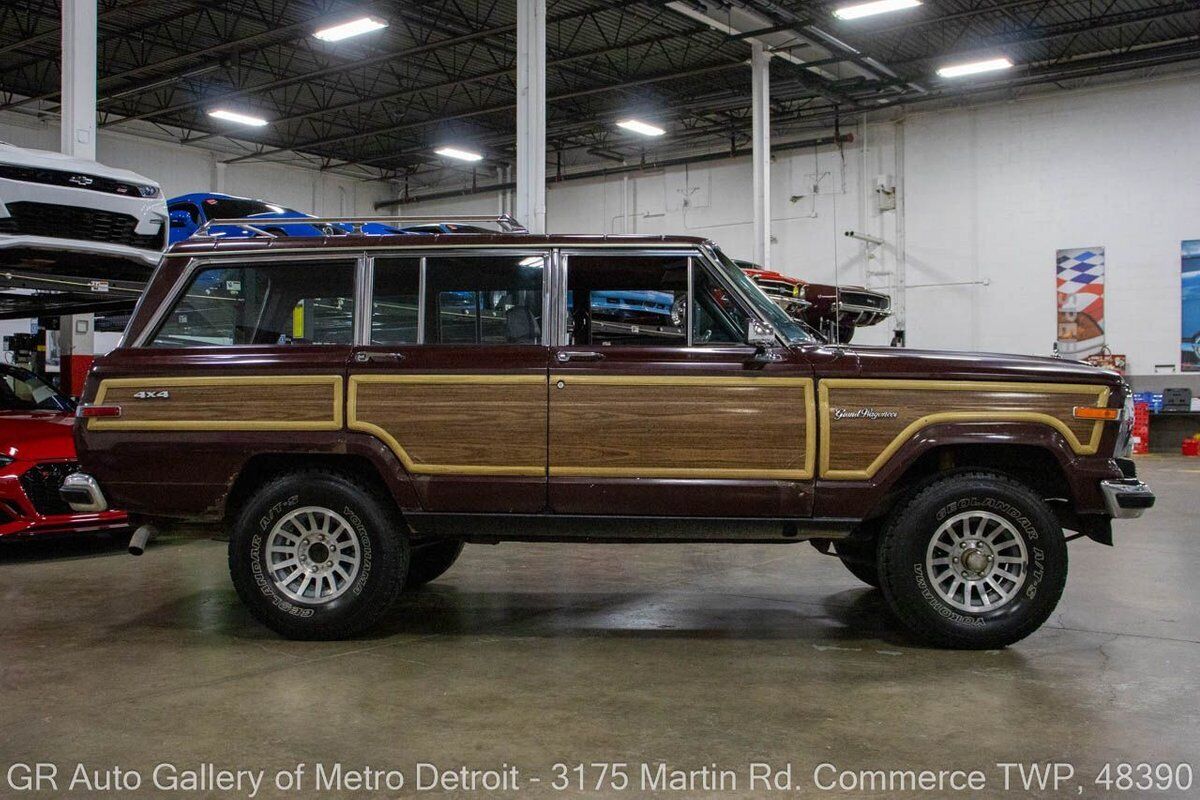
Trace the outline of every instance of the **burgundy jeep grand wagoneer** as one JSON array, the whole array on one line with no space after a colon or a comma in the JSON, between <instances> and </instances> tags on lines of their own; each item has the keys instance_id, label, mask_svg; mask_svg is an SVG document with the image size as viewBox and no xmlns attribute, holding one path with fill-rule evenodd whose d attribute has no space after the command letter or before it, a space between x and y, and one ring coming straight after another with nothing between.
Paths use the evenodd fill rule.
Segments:
<instances>
[{"instance_id":1,"label":"burgundy jeep grand wagoneer","mask_svg":"<svg viewBox=\"0 0 1200 800\"><path fill-rule=\"evenodd\" d=\"M330 638L356 634L385 616L402 589L434 580L454 562L465 542L810 542L882 592L896 615L918 637L948 647L997 647L1020 640L1047 619L1061 595L1067 572L1067 530L1111 544L1111 519L1137 516L1155 500L1129 461L1129 391L1116 374L1061 360L827 345L812 339L711 242L690 237L529 235L502 217L500 233L193 239L175 247L152 278L118 350L97 361L88 379L76 431L81 472L66 479L62 495L80 511L126 508L147 536L156 519L223 523L230 529L229 564L235 589L259 620L287 637Z\"/></svg>"}]
</instances>

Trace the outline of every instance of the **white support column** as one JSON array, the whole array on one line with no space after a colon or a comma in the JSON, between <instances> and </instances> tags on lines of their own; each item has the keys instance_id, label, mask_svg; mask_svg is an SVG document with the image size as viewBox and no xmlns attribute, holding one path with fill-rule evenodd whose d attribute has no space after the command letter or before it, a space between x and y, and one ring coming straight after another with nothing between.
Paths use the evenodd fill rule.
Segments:
<instances>
[{"instance_id":1,"label":"white support column","mask_svg":"<svg viewBox=\"0 0 1200 800\"><path fill-rule=\"evenodd\" d=\"M517 0L517 161L515 217L533 233L544 233L546 224L546 186L545 171L546 105L545 82L546 40L545 28L546 0Z\"/></svg>"},{"instance_id":2,"label":"white support column","mask_svg":"<svg viewBox=\"0 0 1200 800\"><path fill-rule=\"evenodd\" d=\"M96 156L97 13L97 0L62 0L61 119L60 130L61 152L67 155L94 160Z\"/></svg>"},{"instance_id":3,"label":"white support column","mask_svg":"<svg viewBox=\"0 0 1200 800\"><path fill-rule=\"evenodd\" d=\"M769 57L760 41L752 43L752 180L754 229L753 250L753 262L766 267L771 267L770 182L770 118L769 95Z\"/></svg>"}]
</instances>

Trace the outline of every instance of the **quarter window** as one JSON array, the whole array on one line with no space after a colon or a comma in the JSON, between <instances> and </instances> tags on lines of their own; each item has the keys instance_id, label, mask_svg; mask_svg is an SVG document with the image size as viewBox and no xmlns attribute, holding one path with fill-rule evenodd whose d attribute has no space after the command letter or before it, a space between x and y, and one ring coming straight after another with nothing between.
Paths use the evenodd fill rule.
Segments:
<instances>
[{"instance_id":1,"label":"quarter window","mask_svg":"<svg viewBox=\"0 0 1200 800\"><path fill-rule=\"evenodd\" d=\"M205 268L197 272L151 342L154 347L184 347L262 345L349 344L353 341L354 285L355 263L350 261L305 261L301 262Z\"/></svg>"},{"instance_id":2,"label":"quarter window","mask_svg":"<svg viewBox=\"0 0 1200 800\"><path fill-rule=\"evenodd\" d=\"M542 294L546 260L544 256L515 254L499 256L471 256L431 257L426 260L425 293L425 342L437 344L539 344L542 339Z\"/></svg>"}]
</instances>

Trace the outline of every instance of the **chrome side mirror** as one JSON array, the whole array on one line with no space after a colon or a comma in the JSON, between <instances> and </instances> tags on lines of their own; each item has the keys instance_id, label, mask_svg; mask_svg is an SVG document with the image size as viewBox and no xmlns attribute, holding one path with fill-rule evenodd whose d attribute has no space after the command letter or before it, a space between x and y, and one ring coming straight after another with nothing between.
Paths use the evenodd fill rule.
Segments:
<instances>
[{"instance_id":1,"label":"chrome side mirror","mask_svg":"<svg viewBox=\"0 0 1200 800\"><path fill-rule=\"evenodd\" d=\"M768 324L755 319L749 319L747 326L747 343L758 348L764 348L772 346L777 343L775 332L772 327Z\"/></svg>"}]
</instances>

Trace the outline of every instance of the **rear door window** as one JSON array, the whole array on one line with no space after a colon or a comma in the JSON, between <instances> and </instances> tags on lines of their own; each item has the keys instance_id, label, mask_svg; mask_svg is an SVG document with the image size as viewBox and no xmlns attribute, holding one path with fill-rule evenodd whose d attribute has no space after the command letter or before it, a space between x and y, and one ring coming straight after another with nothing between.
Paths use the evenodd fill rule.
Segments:
<instances>
[{"instance_id":1,"label":"rear door window","mask_svg":"<svg viewBox=\"0 0 1200 800\"><path fill-rule=\"evenodd\" d=\"M355 261L337 260L205 267L196 272L150 342L152 347L222 347L253 345L351 344L353 340Z\"/></svg>"}]
</instances>

